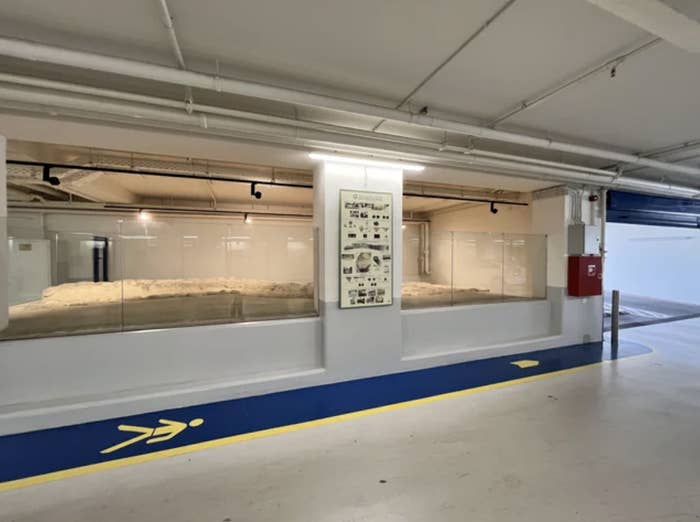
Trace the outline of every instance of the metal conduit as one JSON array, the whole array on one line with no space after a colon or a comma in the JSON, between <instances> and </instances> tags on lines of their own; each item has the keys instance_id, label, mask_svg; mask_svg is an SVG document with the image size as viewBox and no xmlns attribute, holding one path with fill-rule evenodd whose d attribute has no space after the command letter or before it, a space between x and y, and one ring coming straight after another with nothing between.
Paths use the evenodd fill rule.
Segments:
<instances>
[{"instance_id":1,"label":"metal conduit","mask_svg":"<svg viewBox=\"0 0 700 522\"><path fill-rule=\"evenodd\" d=\"M423 140L376 133L329 124L300 120L192 103L190 112L199 112L250 120L331 132L344 133L367 138L428 147L432 147L437 151L453 151L480 157L489 157L584 172L606 176L611 176L611 171L552 161L495 152L468 147L462 147ZM73 93L121 100L176 109L182 109L182 104L174 100L86 86L22 76L0 73L0 82L23 85L46 89L60 90Z\"/></svg>"},{"instance_id":2,"label":"metal conduit","mask_svg":"<svg viewBox=\"0 0 700 522\"><path fill-rule=\"evenodd\" d=\"M434 143L425 148L425 142L395 139L385 142L360 135L350 135L296 128L264 122L245 120L215 115L189 114L181 110L171 110L149 106L103 100L82 96L71 96L41 91L0 86L0 100L5 100L4 105L12 108L37 112L62 112L71 116L107 119L118 122L162 127L256 140L305 148L317 148L336 151L339 146L345 150L395 159L397 155L404 159L460 168L475 167L523 177L601 186L624 188L684 197L695 197L700 191L692 187L628 178L617 178L613 173L605 171L605 175L588 174L567 169L488 158L467 154L435 150Z\"/></svg>"},{"instance_id":3,"label":"metal conduit","mask_svg":"<svg viewBox=\"0 0 700 522\"><path fill-rule=\"evenodd\" d=\"M17 160L6 160L7 165L17 165L35 167L40 167L44 169L55 169L78 170L101 172L129 175L138 175L209 181L218 181L252 185L277 186L283 187L306 189L313 189L313 185L273 181L262 181L211 175L201 175L188 173L159 171L155 170L123 168L94 165L74 165L57 163ZM503 200L496 198L485 198L404 191L403 196L483 203L492 203L501 205L520 206L529 206L526 202Z\"/></svg>"},{"instance_id":4,"label":"metal conduit","mask_svg":"<svg viewBox=\"0 0 700 522\"><path fill-rule=\"evenodd\" d=\"M121 58L68 49L3 37L0 41L0 55L27 60L99 71L149 80L175 84L287 103L346 112L359 115L407 123L422 127L454 132L466 135L549 150L553 150L637 165L641 165L665 171L700 176L700 168L672 164L617 151L524 135L456 121L441 119L382 106L336 97L267 85L259 83L226 78Z\"/></svg>"}]
</instances>

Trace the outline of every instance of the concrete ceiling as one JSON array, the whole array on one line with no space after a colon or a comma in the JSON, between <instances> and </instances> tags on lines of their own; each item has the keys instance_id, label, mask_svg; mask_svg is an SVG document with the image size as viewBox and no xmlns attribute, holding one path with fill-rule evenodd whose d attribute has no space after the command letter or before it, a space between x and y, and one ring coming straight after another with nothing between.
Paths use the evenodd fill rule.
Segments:
<instances>
[{"instance_id":1,"label":"concrete ceiling","mask_svg":"<svg viewBox=\"0 0 700 522\"><path fill-rule=\"evenodd\" d=\"M395 107L504 4L505 0L435 0L328 2L308 0L289 2L254 0L193 2L189 0L168 0L188 68L379 103ZM520 104L655 37L651 33L585 0L516 0L491 25L479 34L416 93L409 105L415 109L426 105L431 112L487 123ZM607 69L578 82L499 124L501 128L566 138L637 153L700 138L700 102L696 92L700 81L700 56L663 41L619 63L614 78ZM0 6L0 31L2 35L173 66L175 62L156 0L53 0L4 0ZM177 86L146 83L99 74L0 60L3 69L59 79L178 97L181 91ZM195 97L209 103L254 109L276 114L293 112L306 118L370 130L378 123L377 119L342 117L337 113L290 107L262 101L195 91ZM665 3L697 20L697 1L670 0ZM444 183L457 174L435 168L427 174ZM539 189L544 183L524 181L522 186L505 188L516 190ZM680 162L697 165L696 158ZM411 131L420 138L427 133ZM495 177L485 183L500 182Z\"/></svg>"}]
</instances>

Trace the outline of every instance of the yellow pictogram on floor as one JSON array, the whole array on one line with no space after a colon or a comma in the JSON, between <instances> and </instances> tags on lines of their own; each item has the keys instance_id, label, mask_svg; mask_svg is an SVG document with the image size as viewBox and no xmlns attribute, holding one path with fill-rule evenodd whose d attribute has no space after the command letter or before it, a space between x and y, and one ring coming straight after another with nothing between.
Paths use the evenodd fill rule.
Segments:
<instances>
[{"instance_id":1,"label":"yellow pictogram on floor","mask_svg":"<svg viewBox=\"0 0 700 522\"><path fill-rule=\"evenodd\" d=\"M203 424L204 420L200 418L195 418L187 423L163 419L159 419L159 423L163 425L155 428L127 425L118 425L118 431L139 433L139 435L120 443L100 451L101 454L108 454L146 439L146 443L149 444L166 441L173 438L189 427L197 427Z\"/></svg>"},{"instance_id":2,"label":"yellow pictogram on floor","mask_svg":"<svg viewBox=\"0 0 700 522\"><path fill-rule=\"evenodd\" d=\"M539 361L533 360L517 360L519 361L514 361L509 364L511 364L517 366L522 369L524 369L539 366Z\"/></svg>"}]
</instances>

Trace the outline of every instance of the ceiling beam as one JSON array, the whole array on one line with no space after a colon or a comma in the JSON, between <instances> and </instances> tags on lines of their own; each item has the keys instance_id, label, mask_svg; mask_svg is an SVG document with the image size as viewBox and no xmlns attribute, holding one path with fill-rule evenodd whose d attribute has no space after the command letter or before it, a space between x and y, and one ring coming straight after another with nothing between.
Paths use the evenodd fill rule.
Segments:
<instances>
[{"instance_id":1,"label":"ceiling beam","mask_svg":"<svg viewBox=\"0 0 700 522\"><path fill-rule=\"evenodd\" d=\"M653 47L663 40L657 37L640 44L625 52L603 62L589 69L570 78L565 79L554 86L527 100L522 101L516 106L506 111L495 118L488 123L489 127L494 127L502 122L550 99L566 90L579 84L591 77L608 70L614 71L616 67L632 56L639 54Z\"/></svg>"},{"instance_id":2,"label":"ceiling beam","mask_svg":"<svg viewBox=\"0 0 700 522\"><path fill-rule=\"evenodd\" d=\"M650 33L655 35L680 48L691 52L700 53L700 23L672 7L662 0L587 0L592 4Z\"/></svg>"},{"instance_id":3,"label":"ceiling beam","mask_svg":"<svg viewBox=\"0 0 700 522\"><path fill-rule=\"evenodd\" d=\"M502 15L509 8L514 4L516 0L507 0L503 5L458 47L410 91L397 105L395 109L401 109L429 82L468 46ZM372 130L376 132L385 121L384 119L377 123Z\"/></svg>"}]
</instances>

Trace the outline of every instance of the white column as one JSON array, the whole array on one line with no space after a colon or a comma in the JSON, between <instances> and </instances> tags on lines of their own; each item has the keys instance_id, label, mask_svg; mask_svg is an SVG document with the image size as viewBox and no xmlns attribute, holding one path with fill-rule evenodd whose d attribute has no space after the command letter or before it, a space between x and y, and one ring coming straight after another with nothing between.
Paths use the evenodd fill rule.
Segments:
<instances>
[{"instance_id":1,"label":"white column","mask_svg":"<svg viewBox=\"0 0 700 522\"><path fill-rule=\"evenodd\" d=\"M7 205L6 186L7 182L6 161L6 138L0 134L0 330L6 328L8 323L8 252L7 229Z\"/></svg>"},{"instance_id":2,"label":"white column","mask_svg":"<svg viewBox=\"0 0 700 522\"><path fill-rule=\"evenodd\" d=\"M602 339L602 297L598 296L581 298L568 296L567 290L568 280L568 234L569 217L574 200L566 192L560 193L554 192L549 196L534 200L532 204L532 213L533 233L547 234L547 294L551 307L551 321L553 333L560 334L564 337L563 344L573 344L595 342Z\"/></svg>"},{"instance_id":3,"label":"white column","mask_svg":"<svg viewBox=\"0 0 700 522\"><path fill-rule=\"evenodd\" d=\"M319 249L318 285L320 310L323 321L324 359L326 368L341 378L361 377L395 369L402 356L401 292L402 274L402 207L403 173L401 169L369 167L325 161L317 167L314 177L314 222L318 229ZM341 190L359 190L391 193L393 206L393 243L392 248L393 302L390 306L350 309L339 309L339 249L340 207L339 202Z\"/></svg>"}]
</instances>

